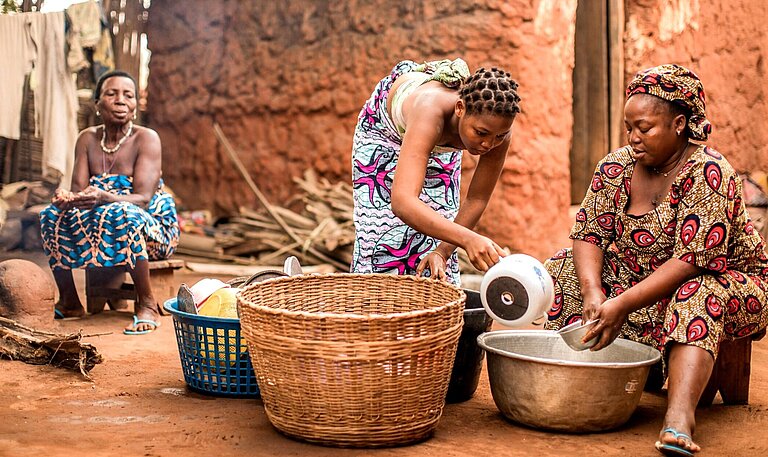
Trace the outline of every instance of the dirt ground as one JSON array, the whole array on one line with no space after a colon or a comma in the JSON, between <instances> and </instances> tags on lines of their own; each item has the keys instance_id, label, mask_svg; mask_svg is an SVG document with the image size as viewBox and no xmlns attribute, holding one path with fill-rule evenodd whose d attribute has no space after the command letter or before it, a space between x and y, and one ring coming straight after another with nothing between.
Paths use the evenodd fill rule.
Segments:
<instances>
[{"instance_id":1,"label":"dirt ground","mask_svg":"<svg viewBox=\"0 0 768 457\"><path fill-rule=\"evenodd\" d=\"M494 404L484 370L476 395L467 402L447 405L433 437L417 445L377 450L337 449L302 443L282 436L271 426L259 399L226 399L201 395L185 389L171 316L161 317L162 325L156 332L142 336L125 336L120 331L130 321L131 313L106 312L86 319L62 322L60 332L112 333L87 339L103 354L105 361L93 369L91 382L73 372L46 366L33 366L16 361L0 360L0 456L66 456L78 454L92 456L235 456L239 455L322 456L349 456L363 454L386 456L565 456L659 456L653 445L661 426L666 400L663 395L644 393L640 405L628 423L619 429L604 433L576 435L551 433L530 429L505 420ZM725 406L718 404L699 410L696 438L703 448L702 456L768 456L768 342L768 338L753 345L750 406ZM46 260L37 254L11 253L3 257L24 257L44 266ZM201 277L200 273L182 272L178 281L192 283ZM75 276L81 286L83 276Z\"/></svg>"}]
</instances>

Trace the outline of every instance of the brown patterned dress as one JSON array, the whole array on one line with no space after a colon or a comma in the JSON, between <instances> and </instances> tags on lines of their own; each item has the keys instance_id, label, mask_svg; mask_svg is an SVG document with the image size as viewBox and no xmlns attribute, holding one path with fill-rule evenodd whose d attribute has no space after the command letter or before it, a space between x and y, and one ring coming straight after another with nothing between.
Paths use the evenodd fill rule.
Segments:
<instances>
[{"instance_id":1,"label":"brown patterned dress","mask_svg":"<svg viewBox=\"0 0 768 457\"><path fill-rule=\"evenodd\" d=\"M742 204L741 182L728 161L712 148L700 146L677 175L666 198L653 210L640 216L626 213L631 190L630 185L635 163L629 146L612 152L597 165L592 182L578 212L570 237L595 244L605 252L601 287L608 298L617 296L650 275L668 259L676 258L704 269L705 273L683 283L672 296L630 314L619 336L663 350L670 341L698 346L716 356L720 340L749 336L765 328L768 322L768 264L764 241L755 228ZM570 248L559 252L544 264L555 280L555 301L549 312L546 328L556 329L581 318L582 299Z\"/></svg>"}]
</instances>

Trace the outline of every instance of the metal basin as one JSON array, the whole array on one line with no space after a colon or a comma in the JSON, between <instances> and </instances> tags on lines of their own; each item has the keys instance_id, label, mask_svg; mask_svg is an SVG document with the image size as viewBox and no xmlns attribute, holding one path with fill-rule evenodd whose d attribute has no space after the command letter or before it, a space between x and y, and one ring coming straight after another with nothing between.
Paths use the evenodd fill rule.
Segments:
<instances>
[{"instance_id":1,"label":"metal basin","mask_svg":"<svg viewBox=\"0 0 768 457\"><path fill-rule=\"evenodd\" d=\"M495 403L505 417L530 427L569 432L591 432L612 429L625 423L637 407L651 366L660 359L660 353L655 349L629 340L619 339L609 346L599 351L574 352L555 332L541 330L510 330L484 333L478 337L478 345L487 351L487 363L490 386Z\"/></svg>"}]
</instances>

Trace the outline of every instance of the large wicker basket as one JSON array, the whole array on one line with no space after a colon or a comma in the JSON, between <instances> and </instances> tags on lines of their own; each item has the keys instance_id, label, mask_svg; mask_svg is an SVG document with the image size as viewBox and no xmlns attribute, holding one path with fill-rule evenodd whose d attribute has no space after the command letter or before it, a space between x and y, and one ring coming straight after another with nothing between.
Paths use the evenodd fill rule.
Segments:
<instances>
[{"instance_id":1,"label":"large wicker basket","mask_svg":"<svg viewBox=\"0 0 768 457\"><path fill-rule=\"evenodd\" d=\"M287 435L308 441L334 446L371 447L398 445L423 440L432 434L442 413L458 340L462 327L465 293L460 289L446 283L422 278L377 274L323 274L273 279L251 285L237 295L243 333L247 342L268 418L277 429Z\"/></svg>"}]
</instances>

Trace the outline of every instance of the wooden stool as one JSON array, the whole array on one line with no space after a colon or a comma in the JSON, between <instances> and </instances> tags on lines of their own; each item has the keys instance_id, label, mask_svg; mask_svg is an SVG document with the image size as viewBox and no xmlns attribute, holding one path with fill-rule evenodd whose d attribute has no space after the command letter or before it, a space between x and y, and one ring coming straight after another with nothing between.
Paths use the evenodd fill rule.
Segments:
<instances>
[{"instance_id":1,"label":"wooden stool","mask_svg":"<svg viewBox=\"0 0 768 457\"><path fill-rule=\"evenodd\" d=\"M759 340L767 333L763 330L754 335L730 341L723 341L720 346L710 379L699 401L699 406L707 406L711 405L717 392L720 392L724 405L743 405L748 403L751 366L751 352L752 342Z\"/></svg>"},{"instance_id":2,"label":"wooden stool","mask_svg":"<svg viewBox=\"0 0 768 457\"><path fill-rule=\"evenodd\" d=\"M87 313L92 314L103 312L105 303L113 310L127 310L130 304L127 300L137 300L134 283L126 281L130 278L125 267L106 267L104 268L92 268L86 269L85 275L87 306ZM169 259L165 260L149 261L149 266L151 286L154 297L161 304L166 300L176 296L176 290L178 286L173 279L174 271L184 266L184 260Z\"/></svg>"}]
</instances>

